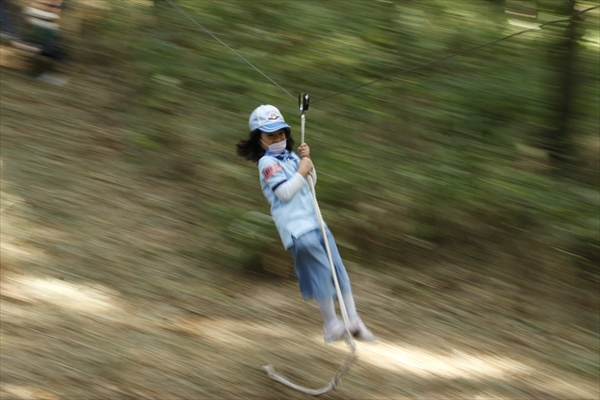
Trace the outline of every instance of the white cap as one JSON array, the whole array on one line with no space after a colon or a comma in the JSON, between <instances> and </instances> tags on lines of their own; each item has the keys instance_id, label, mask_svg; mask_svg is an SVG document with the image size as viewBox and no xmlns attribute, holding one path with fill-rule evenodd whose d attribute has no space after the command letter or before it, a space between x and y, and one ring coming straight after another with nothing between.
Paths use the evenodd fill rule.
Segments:
<instances>
[{"instance_id":1,"label":"white cap","mask_svg":"<svg viewBox=\"0 0 600 400\"><path fill-rule=\"evenodd\" d=\"M286 124L282 115L276 107L269 105L261 105L252 112L249 119L249 125L250 131L259 130L266 133L273 133L285 128L292 128Z\"/></svg>"}]
</instances>

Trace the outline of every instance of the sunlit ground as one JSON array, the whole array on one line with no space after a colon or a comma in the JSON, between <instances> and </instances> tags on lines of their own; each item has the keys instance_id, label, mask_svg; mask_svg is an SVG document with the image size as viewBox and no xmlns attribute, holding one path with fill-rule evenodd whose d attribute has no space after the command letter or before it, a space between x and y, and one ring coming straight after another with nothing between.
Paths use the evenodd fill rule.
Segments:
<instances>
[{"instance_id":1,"label":"sunlit ground","mask_svg":"<svg viewBox=\"0 0 600 400\"><path fill-rule=\"evenodd\" d=\"M209 318L183 317L173 314L157 319L157 315L136 315L134 303L122 308L123 299L117 293L106 287L72 283L47 277L43 278L17 274L11 274L4 278L2 286L3 304L2 321L9 326L37 326L48 340L56 335L72 335L62 328L53 307L58 307L80 321L80 332L72 334L78 338L90 328L95 336L103 335L102 330L91 321L109 321L116 324L133 323L136 330L144 333L147 343L138 343L139 349L124 335L122 346L136 356L129 368L149 368L142 359L167 357L171 360L162 369L163 373L170 368L179 371L190 361L178 360L174 348L152 345L152 340L164 337L176 344L180 334L206 345L202 358L212 363L203 367L225 375L235 370L234 364L257 366L261 363L269 363L305 382L296 382L308 386L326 382L333 377L336 367L348 350L343 341L324 347L319 323L311 320L307 326L295 326L288 315L284 321L277 322L267 315L265 320L238 320L213 316ZM498 394L498 382L503 382L505 388L525 386L575 398L592 398L595 394L589 383L566 376L536 361L515 353L514 357L495 355L487 348L482 348L479 354L471 349L463 349L458 345L448 353L439 352L435 347L428 349L410 343L389 340L389 333L382 332L386 338L373 343L358 343L358 357L353 366L344 378L342 388L337 392L343 397L344 391L355 392L360 396L375 392L380 394L403 387L409 392L417 390L429 397L435 397L436 393L423 391L429 381L448 382L449 388L464 395L475 395L485 398ZM54 398L55 394L35 385L22 385L7 383L2 385L2 391L18 399L35 398ZM265 287L257 297L248 297L248 304L259 302L265 297L272 297L276 305L285 307L286 294L274 288ZM58 353L47 356L63 360L74 369L87 369L81 349L70 349L76 357L64 359L64 355ZM3 344L11 354L18 349L18 343L27 343L18 338L19 332L12 328L2 334ZM365 388L372 373L387 382L397 382L394 387ZM243 312L244 300L237 304L221 304L225 312L232 307ZM470 381L475 389L458 386L452 389L452 382ZM11 363L8 357L3 366L6 375L11 377ZM299 302L289 299L289 313L294 314ZM251 377L238 376L232 380L234 386L240 384ZM101 342L89 349L95 352L104 352ZM494 382L495 388L487 389L487 382ZM321 359L324 354L332 358L326 362ZM35 333L29 332L24 337L36 337ZM36 313L45 313L37 320ZM113 387L120 387L117 380Z\"/></svg>"},{"instance_id":2,"label":"sunlit ground","mask_svg":"<svg viewBox=\"0 0 600 400\"><path fill-rule=\"evenodd\" d=\"M9 278L5 280L7 294L13 293L23 298L24 300L34 302L38 301L44 302L71 310L80 312L95 313L106 311L116 307L115 303L110 294L110 290L106 288L96 288L86 285L71 283L56 279L50 278L37 278L26 276L18 276L20 277Z\"/></svg>"},{"instance_id":3,"label":"sunlit ground","mask_svg":"<svg viewBox=\"0 0 600 400\"><path fill-rule=\"evenodd\" d=\"M500 379L512 376L525 374L532 369L516 361L501 357L469 355L457 349L452 355L442 356L422 349L390 343L381 343L377 345L362 345L360 354L361 360L382 368L400 372L408 372L425 377L433 375L448 378L476 378L480 379L489 378Z\"/></svg>"}]
</instances>

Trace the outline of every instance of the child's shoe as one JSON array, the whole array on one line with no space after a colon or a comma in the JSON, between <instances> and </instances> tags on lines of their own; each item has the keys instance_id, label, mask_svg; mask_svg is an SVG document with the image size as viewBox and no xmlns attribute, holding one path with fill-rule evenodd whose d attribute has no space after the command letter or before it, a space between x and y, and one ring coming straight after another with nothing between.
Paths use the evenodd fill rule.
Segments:
<instances>
[{"instance_id":1,"label":"child's shoe","mask_svg":"<svg viewBox=\"0 0 600 400\"><path fill-rule=\"evenodd\" d=\"M350 323L350 331L355 339L366 342L371 342L375 341L375 337L369 329L368 330L360 318L358 318Z\"/></svg>"},{"instance_id":2,"label":"child's shoe","mask_svg":"<svg viewBox=\"0 0 600 400\"><path fill-rule=\"evenodd\" d=\"M338 318L335 322L329 325L324 325L324 338L325 344L329 344L335 341L338 341L343 339L346 332L345 326L342 320Z\"/></svg>"}]
</instances>

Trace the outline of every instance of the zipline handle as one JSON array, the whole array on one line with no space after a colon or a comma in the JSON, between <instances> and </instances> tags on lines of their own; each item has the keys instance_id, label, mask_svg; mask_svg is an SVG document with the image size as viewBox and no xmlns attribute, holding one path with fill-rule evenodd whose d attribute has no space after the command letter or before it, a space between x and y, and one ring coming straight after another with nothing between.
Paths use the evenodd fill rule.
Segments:
<instances>
[{"instance_id":1,"label":"zipline handle","mask_svg":"<svg viewBox=\"0 0 600 400\"><path fill-rule=\"evenodd\" d=\"M305 93L301 93L298 98L299 108L301 112L301 143L304 143L305 123L305 113L307 109L308 111L309 106L309 102L310 98L309 94Z\"/></svg>"},{"instance_id":2,"label":"zipline handle","mask_svg":"<svg viewBox=\"0 0 600 400\"><path fill-rule=\"evenodd\" d=\"M298 98L299 106L300 111L305 112L309 107L309 101L310 99L309 94L305 93L301 93Z\"/></svg>"}]
</instances>

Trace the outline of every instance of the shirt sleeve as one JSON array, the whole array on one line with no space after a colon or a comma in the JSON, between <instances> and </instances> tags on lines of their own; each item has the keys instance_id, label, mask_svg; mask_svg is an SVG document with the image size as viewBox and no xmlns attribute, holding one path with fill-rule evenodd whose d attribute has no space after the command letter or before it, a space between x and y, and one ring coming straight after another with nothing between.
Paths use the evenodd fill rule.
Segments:
<instances>
[{"instance_id":1,"label":"shirt sleeve","mask_svg":"<svg viewBox=\"0 0 600 400\"><path fill-rule=\"evenodd\" d=\"M283 202L287 202L307 183L304 177L300 173L296 172L292 178L281 184L274 190L275 195Z\"/></svg>"},{"instance_id":2,"label":"shirt sleeve","mask_svg":"<svg viewBox=\"0 0 600 400\"><path fill-rule=\"evenodd\" d=\"M260 179L267 183L267 184L273 191L282 184L288 180L284 172L283 168L280 164L278 160L272 157L263 157L259 160L258 167L259 167Z\"/></svg>"}]
</instances>

